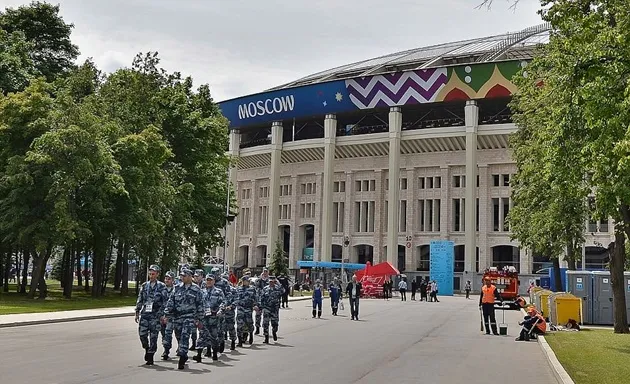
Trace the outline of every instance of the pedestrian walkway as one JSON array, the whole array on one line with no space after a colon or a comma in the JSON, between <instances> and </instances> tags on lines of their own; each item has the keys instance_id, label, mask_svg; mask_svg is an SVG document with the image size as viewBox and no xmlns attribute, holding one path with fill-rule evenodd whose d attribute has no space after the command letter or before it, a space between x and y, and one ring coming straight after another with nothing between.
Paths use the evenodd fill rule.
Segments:
<instances>
[{"instance_id":1,"label":"pedestrian walkway","mask_svg":"<svg viewBox=\"0 0 630 384\"><path fill-rule=\"evenodd\" d=\"M135 307L127 306L127 307L80 310L51 312L37 313L12 314L8 315L0 315L0 328L34 325L65 322L99 319L132 316L135 314ZM311 298L306 296L302 297L289 297L289 302L307 300Z\"/></svg>"}]
</instances>

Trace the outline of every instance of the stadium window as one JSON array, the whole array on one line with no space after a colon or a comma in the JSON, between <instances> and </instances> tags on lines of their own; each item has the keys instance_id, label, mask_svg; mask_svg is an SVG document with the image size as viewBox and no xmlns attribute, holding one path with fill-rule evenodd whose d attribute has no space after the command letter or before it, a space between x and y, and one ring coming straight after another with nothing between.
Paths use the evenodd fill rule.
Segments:
<instances>
[{"instance_id":1,"label":"stadium window","mask_svg":"<svg viewBox=\"0 0 630 384\"><path fill-rule=\"evenodd\" d=\"M459 175L455 175L454 177L453 175L453 187L456 188L460 188L461 186L460 182L461 180L460 176Z\"/></svg>"},{"instance_id":2,"label":"stadium window","mask_svg":"<svg viewBox=\"0 0 630 384\"><path fill-rule=\"evenodd\" d=\"M438 176L434 178L434 188L439 189L441 188L441 178L442 177Z\"/></svg>"},{"instance_id":3,"label":"stadium window","mask_svg":"<svg viewBox=\"0 0 630 384\"><path fill-rule=\"evenodd\" d=\"M361 181L355 181L355 192L361 192L361 189L362 185Z\"/></svg>"},{"instance_id":4,"label":"stadium window","mask_svg":"<svg viewBox=\"0 0 630 384\"><path fill-rule=\"evenodd\" d=\"M400 181L400 189L403 190L407 190L407 178L401 178Z\"/></svg>"},{"instance_id":5,"label":"stadium window","mask_svg":"<svg viewBox=\"0 0 630 384\"><path fill-rule=\"evenodd\" d=\"M432 177L427 177L426 180L426 188L428 189L432 189L434 188L434 184L433 181L434 181Z\"/></svg>"},{"instance_id":6,"label":"stadium window","mask_svg":"<svg viewBox=\"0 0 630 384\"><path fill-rule=\"evenodd\" d=\"M370 180L369 183L369 191L375 191L376 189L375 184L375 180Z\"/></svg>"},{"instance_id":7,"label":"stadium window","mask_svg":"<svg viewBox=\"0 0 630 384\"><path fill-rule=\"evenodd\" d=\"M495 187L499 187L500 185L500 175L498 174L494 174L492 175L493 179L493 186Z\"/></svg>"},{"instance_id":8,"label":"stadium window","mask_svg":"<svg viewBox=\"0 0 630 384\"><path fill-rule=\"evenodd\" d=\"M420 177L419 180L419 188L421 189L425 189L425 179L424 177Z\"/></svg>"},{"instance_id":9,"label":"stadium window","mask_svg":"<svg viewBox=\"0 0 630 384\"><path fill-rule=\"evenodd\" d=\"M510 185L510 175L508 174L504 174L503 177L503 186L507 186L506 187Z\"/></svg>"}]
</instances>

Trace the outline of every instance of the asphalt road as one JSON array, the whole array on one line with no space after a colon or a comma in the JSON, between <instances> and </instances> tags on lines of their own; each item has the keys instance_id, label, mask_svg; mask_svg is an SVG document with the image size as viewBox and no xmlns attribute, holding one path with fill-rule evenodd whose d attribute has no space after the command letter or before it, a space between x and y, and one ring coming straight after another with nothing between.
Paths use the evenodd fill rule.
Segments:
<instances>
[{"instance_id":1,"label":"asphalt road","mask_svg":"<svg viewBox=\"0 0 630 384\"><path fill-rule=\"evenodd\" d=\"M0 329L0 344L3 348L2 359L2 381L9 383L29 383L44 382L48 384L109 383L173 383L177 380L223 380L227 383L246 382L283 384L296 382L327 384L362 383L396 383L467 384L508 382L512 384L556 384L555 380L537 343L515 343L514 338L519 328L516 323L520 316L518 312L506 312L510 337L486 336L479 333L479 314L475 300L467 300L457 297L443 297L440 303L365 300L361 302L359 322L349 320L349 305L336 317L330 316L329 301L324 302L324 319L311 319L309 301L292 303L292 309L281 309L280 339L270 345L262 345L262 337L255 337L254 344L232 352L228 351L216 362L206 358L201 365L190 359L186 370L178 372L176 360L158 361L151 367L144 366L143 353L137 335L137 327L132 317L124 318Z\"/></svg>"}]
</instances>

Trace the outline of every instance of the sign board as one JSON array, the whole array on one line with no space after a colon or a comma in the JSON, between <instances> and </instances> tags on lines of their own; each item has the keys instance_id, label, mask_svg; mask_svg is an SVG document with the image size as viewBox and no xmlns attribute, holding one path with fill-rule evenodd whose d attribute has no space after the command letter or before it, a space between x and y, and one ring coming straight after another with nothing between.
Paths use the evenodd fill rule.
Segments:
<instances>
[{"instance_id":1,"label":"sign board","mask_svg":"<svg viewBox=\"0 0 630 384\"><path fill-rule=\"evenodd\" d=\"M438 294L442 296L453 296L454 272L454 241L438 240L432 240L430 243L430 279L435 280L438 284Z\"/></svg>"},{"instance_id":2,"label":"sign board","mask_svg":"<svg viewBox=\"0 0 630 384\"><path fill-rule=\"evenodd\" d=\"M583 284L581 283L576 283L576 290L581 291L583 290Z\"/></svg>"},{"instance_id":3,"label":"sign board","mask_svg":"<svg viewBox=\"0 0 630 384\"><path fill-rule=\"evenodd\" d=\"M579 278L576 278L576 282L578 283L582 283L583 281L581 277L577 277Z\"/></svg>"},{"instance_id":4,"label":"sign board","mask_svg":"<svg viewBox=\"0 0 630 384\"><path fill-rule=\"evenodd\" d=\"M609 283L609 279L605 278L603 279L602 279L604 284L608 284Z\"/></svg>"}]
</instances>

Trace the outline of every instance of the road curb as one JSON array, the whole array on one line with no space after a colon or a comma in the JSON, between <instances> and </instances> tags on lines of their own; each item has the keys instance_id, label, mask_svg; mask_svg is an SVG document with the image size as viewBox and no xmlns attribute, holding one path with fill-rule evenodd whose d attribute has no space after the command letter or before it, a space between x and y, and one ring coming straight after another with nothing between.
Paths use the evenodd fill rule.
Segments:
<instances>
[{"instance_id":1,"label":"road curb","mask_svg":"<svg viewBox=\"0 0 630 384\"><path fill-rule=\"evenodd\" d=\"M131 312L108 314L94 315L71 317L46 319L29 321L25 321L6 323L0 323L0 329L5 328L11 328L25 326L62 323L82 321L127 317L135 316L135 311L129 311ZM304 297L300 297L290 300L289 303L299 301L311 300L311 297L306 296Z\"/></svg>"},{"instance_id":2,"label":"road curb","mask_svg":"<svg viewBox=\"0 0 630 384\"><path fill-rule=\"evenodd\" d=\"M568 374L562 365L557 358L555 354L552 349L547 342L544 336L540 335L542 336L538 336L538 342L551 368L556 379L559 384L574 384L574 382Z\"/></svg>"}]
</instances>

